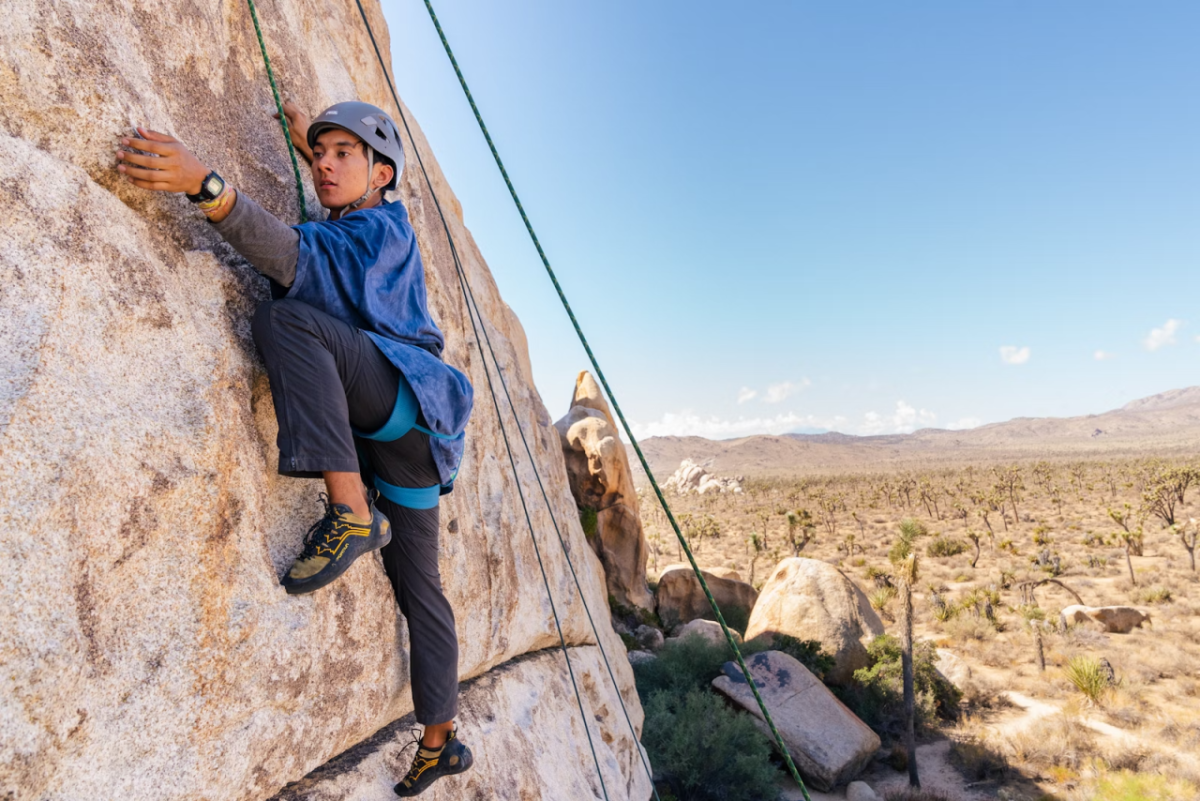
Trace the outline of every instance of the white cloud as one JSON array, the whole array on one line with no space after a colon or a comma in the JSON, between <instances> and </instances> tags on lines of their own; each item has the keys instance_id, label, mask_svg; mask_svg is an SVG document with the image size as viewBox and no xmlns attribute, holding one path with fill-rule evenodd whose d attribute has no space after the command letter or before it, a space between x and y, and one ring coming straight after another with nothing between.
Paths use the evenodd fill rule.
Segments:
<instances>
[{"instance_id":1,"label":"white cloud","mask_svg":"<svg viewBox=\"0 0 1200 801\"><path fill-rule=\"evenodd\" d=\"M790 412L769 417L726 419L715 416L705 416L687 410L677 413L667 413L658 421L645 424L633 423L634 435L641 439L653 436L697 436L712 439L726 439L761 434L782 434L800 428L814 428L825 429L844 428L847 421L844 417L818 418L812 415L800 415Z\"/></svg>"},{"instance_id":2,"label":"white cloud","mask_svg":"<svg viewBox=\"0 0 1200 801\"><path fill-rule=\"evenodd\" d=\"M774 404L782 401L799 391L811 385L809 379L803 378L798 384L788 381L770 385L767 389L762 402Z\"/></svg>"},{"instance_id":3,"label":"white cloud","mask_svg":"<svg viewBox=\"0 0 1200 801\"><path fill-rule=\"evenodd\" d=\"M1103 350L1096 350L1094 353L1094 359L1097 361L1103 361L1115 358L1116 354L1111 352L1107 352Z\"/></svg>"},{"instance_id":4,"label":"white cloud","mask_svg":"<svg viewBox=\"0 0 1200 801\"><path fill-rule=\"evenodd\" d=\"M743 386L738 392L737 397L737 402L739 405L754 399L758 395L757 391Z\"/></svg>"},{"instance_id":5,"label":"white cloud","mask_svg":"<svg viewBox=\"0 0 1200 801\"><path fill-rule=\"evenodd\" d=\"M1187 323L1177 319L1171 318L1166 321L1162 327L1152 329L1142 342L1146 350L1153 352L1167 345L1176 344L1176 333Z\"/></svg>"},{"instance_id":6,"label":"white cloud","mask_svg":"<svg viewBox=\"0 0 1200 801\"><path fill-rule=\"evenodd\" d=\"M1022 365L1029 361L1031 355L1031 351L1029 347L1003 346L999 348L1000 357L1005 364L1014 365Z\"/></svg>"},{"instance_id":7,"label":"white cloud","mask_svg":"<svg viewBox=\"0 0 1200 801\"><path fill-rule=\"evenodd\" d=\"M965 417L947 424L945 429L952 430L963 430L975 428L981 425L982 421L976 417Z\"/></svg>"},{"instance_id":8,"label":"white cloud","mask_svg":"<svg viewBox=\"0 0 1200 801\"><path fill-rule=\"evenodd\" d=\"M864 422L859 428L858 433L865 435L893 433L910 433L918 428L931 427L936 421L936 414L924 409L918 410L901 399L897 403L895 413L891 415L884 415L874 412L868 412L864 417Z\"/></svg>"}]
</instances>

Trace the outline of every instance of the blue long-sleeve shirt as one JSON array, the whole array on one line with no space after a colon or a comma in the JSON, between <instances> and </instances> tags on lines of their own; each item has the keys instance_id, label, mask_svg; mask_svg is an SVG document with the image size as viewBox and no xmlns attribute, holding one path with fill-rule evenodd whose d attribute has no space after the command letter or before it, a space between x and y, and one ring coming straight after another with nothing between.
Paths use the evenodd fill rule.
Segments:
<instances>
[{"instance_id":1,"label":"blue long-sleeve shirt","mask_svg":"<svg viewBox=\"0 0 1200 801\"><path fill-rule=\"evenodd\" d=\"M294 227L300 236L295 278L286 297L297 299L364 331L409 381L430 430L446 436L456 436L465 430L473 405L473 386L462 372L441 361L444 337L428 313L423 263L405 207L399 202L386 202L379 206L353 212L339 219L307 223ZM449 483L457 469L463 451L462 439L431 438L431 448L443 483Z\"/></svg>"},{"instance_id":2,"label":"blue long-sleeve shirt","mask_svg":"<svg viewBox=\"0 0 1200 801\"><path fill-rule=\"evenodd\" d=\"M445 338L428 313L424 270L415 235L402 202L392 202L353 212L338 220L315 221L288 228L248 198L240 196L230 216L214 227L262 272L288 289L286 294L364 331L410 383L429 429L451 438L464 431L473 406L473 387L463 373L440 360ZM443 484L451 481L462 455L463 439L432 438L431 449Z\"/></svg>"}]
</instances>

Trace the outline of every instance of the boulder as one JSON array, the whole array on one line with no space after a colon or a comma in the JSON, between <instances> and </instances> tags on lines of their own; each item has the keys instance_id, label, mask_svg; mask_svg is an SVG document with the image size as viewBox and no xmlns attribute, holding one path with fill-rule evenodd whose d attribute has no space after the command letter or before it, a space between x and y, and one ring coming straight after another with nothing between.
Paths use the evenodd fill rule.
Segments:
<instances>
[{"instance_id":1,"label":"boulder","mask_svg":"<svg viewBox=\"0 0 1200 801\"><path fill-rule=\"evenodd\" d=\"M972 672L970 666L954 653L945 649L936 649L935 668L944 678L957 687L962 688L972 678Z\"/></svg>"},{"instance_id":2,"label":"boulder","mask_svg":"<svg viewBox=\"0 0 1200 801\"><path fill-rule=\"evenodd\" d=\"M855 778L871 760L881 744L880 738L835 697L829 689L797 660L780 651L767 651L755 655L746 660L750 674L794 762L806 780L819 790L828 791ZM745 677L735 662L726 662L722 675L713 680L712 686L752 714L767 737L771 736Z\"/></svg>"},{"instance_id":3,"label":"boulder","mask_svg":"<svg viewBox=\"0 0 1200 801\"><path fill-rule=\"evenodd\" d=\"M662 631L652 626L646 625L640 625L633 634L634 638L644 650L654 651L661 647L664 641L664 637Z\"/></svg>"},{"instance_id":4,"label":"boulder","mask_svg":"<svg viewBox=\"0 0 1200 801\"><path fill-rule=\"evenodd\" d=\"M715 616L701 585L690 565L676 564L665 568L659 578L655 594L657 613L665 628L669 630L679 625L698 619L714 620ZM745 619L755 606L759 594L751 585L735 578L724 578L718 573L727 572L724 568L713 569L701 568L710 591L728 622L731 615Z\"/></svg>"},{"instance_id":5,"label":"boulder","mask_svg":"<svg viewBox=\"0 0 1200 801\"><path fill-rule=\"evenodd\" d=\"M627 658L631 666L653 661L658 657L655 654L648 651L640 650L627 651Z\"/></svg>"},{"instance_id":6,"label":"boulder","mask_svg":"<svg viewBox=\"0 0 1200 801\"><path fill-rule=\"evenodd\" d=\"M680 641L688 637L697 636L715 644L726 644L727 640L720 624L715 621L710 620L696 619L678 628L669 640ZM736 631L731 629L734 638L739 644L743 641L741 635Z\"/></svg>"},{"instance_id":7,"label":"boulder","mask_svg":"<svg viewBox=\"0 0 1200 801\"><path fill-rule=\"evenodd\" d=\"M566 463L570 488L579 508L594 510L596 514L596 531L589 533L589 541L603 564L609 594L620 604L652 611L654 603L645 579L648 549L639 513L639 504L626 451L606 401L598 385L587 371L579 372L570 408L565 416L556 423Z\"/></svg>"},{"instance_id":8,"label":"boulder","mask_svg":"<svg viewBox=\"0 0 1200 801\"><path fill-rule=\"evenodd\" d=\"M740 478L719 477L709 473L707 469L691 460L686 459L681 462L679 469L662 484L664 489L673 489L678 494L688 494L694 492L699 494L731 492L738 495L743 492Z\"/></svg>"},{"instance_id":9,"label":"boulder","mask_svg":"<svg viewBox=\"0 0 1200 801\"><path fill-rule=\"evenodd\" d=\"M880 797L875 792L867 782L857 781L853 781L847 786L846 795L846 801L879 801Z\"/></svg>"},{"instance_id":10,"label":"boulder","mask_svg":"<svg viewBox=\"0 0 1200 801\"><path fill-rule=\"evenodd\" d=\"M1072 624L1095 624L1108 633L1129 633L1135 628L1141 628L1144 623L1152 622L1149 614L1129 606L1112 606L1096 607L1077 605L1072 605L1062 609L1061 618Z\"/></svg>"},{"instance_id":11,"label":"boulder","mask_svg":"<svg viewBox=\"0 0 1200 801\"><path fill-rule=\"evenodd\" d=\"M786 634L802 640L816 640L835 659L835 666L825 678L832 683L846 683L856 670L868 665L866 646L874 637L884 633L884 627L862 590L839 570L826 562L806 558L792 557L782 560L767 580L753 609L746 632L747 641L762 635Z\"/></svg>"},{"instance_id":12,"label":"boulder","mask_svg":"<svg viewBox=\"0 0 1200 801\"><path fill-rule=\"evenodd\" d=\"M0 195L8 209L0 235L0 546L9 560L0 587L0 798L262 801L411 711L408 630L376 553L360 559L335 584L310 595L288 596L278 584L319 512L320 482L277 476L276 424L266 379L250 336L250 318L269 288L183 197L137 190L113 170L115 142L136 122L176 135L240 191L289 223L299 222L292 170L246 3L92 3L27 0L0 25ZM445 232L433 205L455 209L452 194L418 125L410 135L400 125L409 162L392 197L405 201L423 254L430 312L445 334L444 360L467 373L478 393L455 491L441 499L440 570L458 625L460 679L494 674L496 691L518 701L550 681L546 672L504 669L559 642L500 433ZM522 334L461 218L449 212L446 219L513 400L503 411L513 437L513 413L528 438L532 459L516 439L520 482L533 493L535 465L550 499L529 504L541 539L554 512L600 634L596 640L557 541L544 539L542 552L566 640L575 649L604 644L618 687L602 671L583 701L588 715L619 715L618 691L638 727L643 716L621 643L602 616L607 597L602 570L579 525L557 433L527 373ZM312 115L334 102L360 98L398 115L355 4L279 0L259 5L264 37L283 93ZM563 735L547 755L560 766L548 780L526 758L515 764L528 799L562 798L560 787L590 788L594 773L586 739ZM639 800L650 796L632 736L623 722L604 732L606 765ZM544 748L546 735L501 716L513 754ZM378 0L365 0L384 54L391 49ZM567 725L574 700L546 714L546 733ZM343 798L383 797L375 784L342 787ZM320 212L306 171L303 185L310 213ZM416 164L418 151L430 171L431 189ZM472 744L489 738L464 726Z\"/></svg>"}]
</instances>

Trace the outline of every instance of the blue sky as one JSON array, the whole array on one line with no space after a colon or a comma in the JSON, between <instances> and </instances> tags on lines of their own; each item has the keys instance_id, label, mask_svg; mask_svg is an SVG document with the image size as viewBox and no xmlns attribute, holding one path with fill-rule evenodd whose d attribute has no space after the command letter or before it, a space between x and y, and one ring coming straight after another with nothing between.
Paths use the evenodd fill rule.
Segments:
<instances>
[{"instance_id":1,"label":"blue sky","mask_svg":"<svg viewBox=\"0 0 1200 801\"><path fill-rule=\"evenodd\" d=\"M724 437L820 428L865 434L1106 411L1135 398L1200 382L1200 227L1199 4L1166 2L848 3L568 2L459 0L434 5L532 221L635 432ZM505 296L526 326L537 385L553 416L565 413L576 372L588 365L515 211L420 0L384 0L398 89L421 123Z\"/></svg>"}]
</instances>

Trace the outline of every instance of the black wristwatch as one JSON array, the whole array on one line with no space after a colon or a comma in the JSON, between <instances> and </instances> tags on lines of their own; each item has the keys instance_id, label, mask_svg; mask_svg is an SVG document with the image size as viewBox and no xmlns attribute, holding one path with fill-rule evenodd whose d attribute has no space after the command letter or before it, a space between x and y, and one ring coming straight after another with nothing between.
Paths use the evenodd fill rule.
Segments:
<instances>
[{"instance_id":1,"label":"black wristwatch","mask_svg":"<svg viewBox=\"0 0 1200 801\"><path fill-rule=\"evenodd\" d=\"M186 194L187 199L193 203L209 202L216 199L225 188L225 181L214 171L210 171L203 181L200 192L196 194Z\"/></svg>"}]
</instances>

